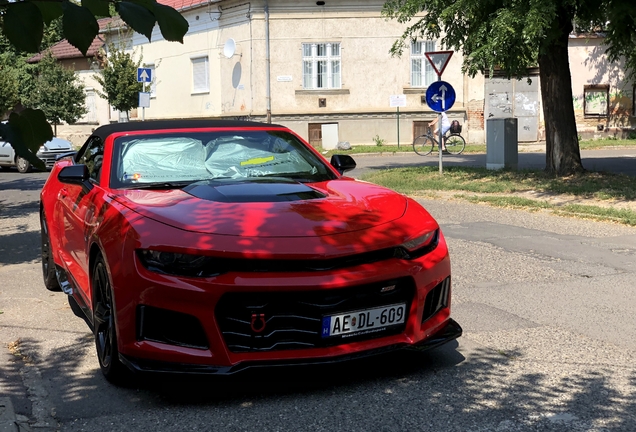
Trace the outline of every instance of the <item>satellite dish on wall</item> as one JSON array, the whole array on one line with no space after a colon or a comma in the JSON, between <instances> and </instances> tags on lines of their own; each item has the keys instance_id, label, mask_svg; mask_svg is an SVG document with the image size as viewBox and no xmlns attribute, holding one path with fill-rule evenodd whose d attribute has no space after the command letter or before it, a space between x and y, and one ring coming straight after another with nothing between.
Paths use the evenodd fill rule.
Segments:
<instances>
[{"instance_id":1,"label":"satellite dish on wall","mask_svg":"<svg viewBox=\"0 0 636 432\"><path fill-rule=\"evenodd\" d=\"M223 53L225 57L229 59L230 58L235 54L236 48L236 43L234 39L230 38L225 42L224 46Z\"/></svg>"}]
</instances>

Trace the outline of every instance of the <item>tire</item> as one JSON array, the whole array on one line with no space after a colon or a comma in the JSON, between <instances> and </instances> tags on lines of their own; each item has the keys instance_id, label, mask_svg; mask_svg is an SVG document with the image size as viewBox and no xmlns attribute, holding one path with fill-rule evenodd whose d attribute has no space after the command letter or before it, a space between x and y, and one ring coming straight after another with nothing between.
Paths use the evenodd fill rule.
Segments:
<instances>
[{"instance_id":1,"label":"tire","mask_svg":"<svg viewBox=\"0 0 636 432\"><path fill-rule=\"evenodd\" d=\"M113 384L123 384L125 380L130 377L130 371L123 365L119 359L115 318L115 314L112 288L109 277L107 267L102 257L98 255L92 267L91 278L93 294L93 316L94 332L97 355L101 371L106 379Z\"/></svg>"},{"instance_id":2,"label":"tire","mask_svg":"<svg viewBox=\"0 0 636 432\"><path fill-rule=\"evenodd\" d=\"M446 138L445 143L446 149L448 153L455 155L461 154L465 148L465 142L464 138L460 135L451 135Z\"/></svg>"},{"instance_id":3,"label":"tire","mask_svg":"<svg viewBox=\"0 0 636 432\"><path fill-rule=\"evenodd\" d=\"M413 150L419 155L424 156L429 155L432 151L434 146L434 142L426 135L419 135L413 142Z\"/></svg>"},{"instance_id":4,"label":"tire","mask_svg":"<svg viewBox=\"0 0 636 432\"><path fill-rule=\"evenodd\" d=\"M51 248L50 238L44 212L41 212L40 216L41 232L41 257L43 278L45 287L50 291L54 291L57 292L62 290L58 282L55 268L55 264Z\"/></svg>"},{"instance_id":5,"label":"tire","mask_svg":"<svg viewBox=\"0 0 636 432\"><path fill-rule=\"evenodd\" d=\"M17 170L21 173L27 173L31 171L32 167L30 163L25 159L19 156L18 156L16 160L16 162Z\"/></svg>"}]
</instances>

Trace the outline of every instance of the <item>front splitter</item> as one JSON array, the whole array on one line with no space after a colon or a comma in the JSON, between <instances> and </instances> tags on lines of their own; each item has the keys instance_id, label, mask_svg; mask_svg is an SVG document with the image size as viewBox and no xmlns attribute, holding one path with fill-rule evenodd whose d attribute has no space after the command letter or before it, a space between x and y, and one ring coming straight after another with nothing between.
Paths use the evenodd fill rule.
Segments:
<instances>
[{"instance_id":1,"label":"front splitter","mask_svg":"<svg viewBox=\"0 0 636 432\"><path fill-rule=\"evenodd\" d=\"M121 354L119 355L120 361L135 373L196 374L213 375L232 375L249 369L260 368L267 368L287 366L301 366L335 364L356 360L400 350L414 350L420 352L438 347L458 338L462 335L462 328L455 320L449 319L444 327L430 337L414 345L402 344L392 345L376 349L333 357L291 360L244 362L231 366L221 366L173 363L127 357Z\"/></svg>"}]
</instances>

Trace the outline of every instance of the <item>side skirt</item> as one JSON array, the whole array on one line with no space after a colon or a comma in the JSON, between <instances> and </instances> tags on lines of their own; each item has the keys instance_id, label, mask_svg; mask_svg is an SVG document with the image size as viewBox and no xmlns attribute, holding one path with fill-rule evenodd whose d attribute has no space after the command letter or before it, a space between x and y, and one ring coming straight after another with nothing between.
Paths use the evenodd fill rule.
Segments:
<instances>
[{"instance_id":1,"label":"side skirt","mask_svg":"<svg viewBox=\"0 0 636 432\"><path fill-rule=\"evenodd\" d=\"M58 282L64 293L68 295L69 304L74 314L85 321L91 330L93 330L92 310L88 305L88 301L84 297L81 290L77 289L77 285L74 279L60 266L56 265L56 274Z\"/></svg>"}]
</instances>

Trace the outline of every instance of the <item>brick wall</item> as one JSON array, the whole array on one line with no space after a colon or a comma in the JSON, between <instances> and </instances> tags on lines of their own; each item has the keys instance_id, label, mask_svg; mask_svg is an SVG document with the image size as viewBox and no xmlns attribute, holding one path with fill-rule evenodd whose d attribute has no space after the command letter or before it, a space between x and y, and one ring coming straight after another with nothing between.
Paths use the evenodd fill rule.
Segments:
<instances>
[{"instance_id":1,"label":"brick wall","mask_svg":"<svg viewBox=\"0 0 636 432\"><path fill-rule=\"evenodd\" d=\"M484 100L470 100L467 105L467 125L468 129L473 130L484 130Z\"/></svg>"}]
</instances>

